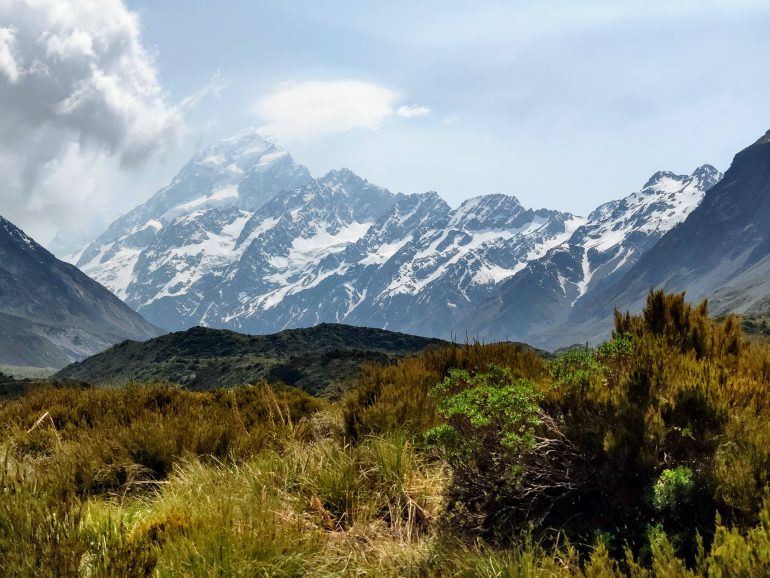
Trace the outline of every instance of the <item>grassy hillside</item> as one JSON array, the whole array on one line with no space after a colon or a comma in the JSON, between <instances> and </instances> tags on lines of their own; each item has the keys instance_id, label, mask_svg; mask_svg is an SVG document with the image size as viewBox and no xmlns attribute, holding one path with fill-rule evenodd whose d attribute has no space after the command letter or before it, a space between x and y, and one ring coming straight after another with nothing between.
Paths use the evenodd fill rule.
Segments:
<instances>
[{"instance_id":1,"label":"grassy hillside","mask_svg":"<svg viewBox=\"0 0 770 578\"><path fill-rule=\"evenodd\" d=\"M766 315L758 316L743 316L741 320L743 329L747 336L761 341L770 342L770 314Z\"/></svg>"},{"instance_id":2,"label":"grassy hillside","mask_svg":"<svg viewBox=\"0 0 770 578\"><path fill-rule=\"evenodd\" d=\"M27 378L32 379L43 379L51 377L51 376L58 371L54 368L48 367L18 366L14 365L4 365L0 364L0 373L13 377L23 379Z\"/></svg>"},{"instance_id":3,"label":"grassy hillside","mask_svg":"<svg viewBox=\"0 0 770 578\"><path fill-rule=\"evenodd\" d=\"M403 355L412 354L429 347L445 345L443 341L376 329L333 324L322 324L312 328L286 330L275 334L256 336L200 327L167 335L144 342L127 341L78 363L71 364L55 375L56 379L71 379L100 384L124 384L130 381L146 381L161 380L179 384L191 390L202 390L258 382L265 379L298 387L315 394L333 395L351 385L359 375L361 365L365 363L385 363Z\"/></svg>"},{"instance_id":4,"label":"grassy hillside","mask_svg":"<svg viewBox=\"0 0 770 578\"><path fill-rule=\"evenodd\" d=\"M54 344L51 340L44 337L46 330L43 326L15 316L0 313L0 351L2 351L2 363L17 366L41 366L61 368L68 364L69 360Z\"/></svg>"},{"instance_id":5,"label":"grassy hillside","mask_svg":"<svg viewBox=\"0 0 770 578\"><path fill-rule=\"evenodd\" d=\"M770 575L770 346L743 338L739 320L711 321L704 306L689 307L682 297L653 293L642 316L617 315L615 334L598 349L573 349L551 360L514 343L437 348L384 365L368 365L342 401L323 401L292 388L260 385L198 392L162 384L113 388L36 387L22 396L0 402L0 445L5 455L0 484L0 576L425 576L714 577Z\"/></svg>"}]
</instances>

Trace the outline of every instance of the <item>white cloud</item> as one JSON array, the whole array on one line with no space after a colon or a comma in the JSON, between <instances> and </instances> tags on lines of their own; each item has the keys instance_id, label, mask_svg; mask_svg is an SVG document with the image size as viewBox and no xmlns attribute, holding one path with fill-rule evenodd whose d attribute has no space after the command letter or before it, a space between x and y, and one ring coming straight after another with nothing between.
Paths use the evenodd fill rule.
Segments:
<instances>
[{"instance_id":1,"label":"white cloud","mask_svg":"<svg viewBox=\"0 0 770 578\"><path fill-rule=\"evenodd\" d=\"M12 27L0 27L0 73L6 76L9 82L14 83L18 82L21 71L18 63L16 59L16 48L15 29Z\"/></svg>"},{"instance_id":2,"label":"white cloud","mask_svg":"<svg viewBox=\"0 0 770 578\"><path fill-rule=\"evenodd\" d=\"M190 102L170 103L160 84L153 60L142 45L138 18L119 0L0 0L0 86L0 179L4 184L0 213L30 228L32 235L42 229L47 221L66 223L67 219L82 218L96 205L93 196L108 178L107 172L136 165L177 142L185 130L184 114ZM60 211L51 215L51 207Z\"/></svg>"},{"instance_id":3,"label":"white cloud","mask_svg":"<svg viewBox=\"0 0 770 578\"><path fill-rule=\"evenodd\" d=\"M406 118L410 118L423 116L429 114L432 110L428 107L423 105L414 104L410 105L403 105L399 106L396 112L398 116Z\"/></svg>"},{"instance_id":4,"label":"white cloud","mask_svg":"<svg viewBox=\"0 0 770 578\"><path fill-rule=\"evenodd\" d=\"M104 209L104 189L110 185L112 171L116 169L105 152L92 150L85 151L76 143L69 143L57 157L47 162L40 172L40 177L32 190L27 193L27 206L30 210L45 214L49 213L70 212L66 205Z\"/></svg>"},{"instance_id":5,"label":"white cloud","mask_svg":"<svg viewBox=\"0 0 770 578\"><path fill-rule=\"evenodd\" d=\"M414 117L426 114L431 110L423 105L396 105L401 98L399 92L374 83L354 80L337 81L285 82L254 105L253 111L265 124L259 129L263 132L274 135L284 142L311 140L320 136L361 128L372 130L378 130L388 117L396 115L404 117Z\"/></svg>"}]
</instances>

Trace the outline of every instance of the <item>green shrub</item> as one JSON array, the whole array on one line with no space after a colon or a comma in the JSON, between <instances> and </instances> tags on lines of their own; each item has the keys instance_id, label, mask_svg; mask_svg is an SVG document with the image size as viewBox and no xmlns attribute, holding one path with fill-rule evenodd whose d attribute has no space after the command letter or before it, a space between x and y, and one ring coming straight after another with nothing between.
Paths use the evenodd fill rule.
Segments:
<instances>
[{"instance_id":1,"label":"green shrub","mask_svg":"<svg viewBox=\"0 0 770 578\"><path fill-rule=\"evenodd\" d=\"M535 443L534 430L541 423L538 402L540 398L533 381L524 379L515 380L510 370L496 366L490 365L485 372L473 375L467 370L450 370L448 377L430 391L430 395L435 401L439 414L446 422L426 433L427 437L435 443L440 444L452 468L473 458L480 451L495 453L492 459L499 459L511 452L517 455L532 449Z\"/></svg>"},{"instance_id":2,"label":"green shrub","mask_svg":"<svg viewBox=\"0 0 770 578\"><path fill-rule=\"evenodd\" d=\"M431 400L441 422L429 431L428 438L439 445L453 473L446 516L451 530L503 543L522 530L533 529L541 539L558 527L576 543L590 543L597 533L618 536L637 553L649 544L647 528L659 525L667 535L672 548L690 564L695 560L699 534L708 546L713 537L715 513L744 528L754 524L770 469L770 431L765 425L770 417L770 400L766 394L770 378L770 356L766 348L741 341L739 327L731 317L720 323L709 319L706 304L691 308L682 296L651 292L642 316L617 315L614 338L596 349L575 348L548 362L548 370L524 382L502 368L449 371L449 377L432 389Z\"/></svg>"},{"instance_id":3,"label":"green shrub","mask_svg":"<svg viewBox=\"0 0 770 578\"><path fill-rule=\"evenodd\" d=\"M474 373L464 370L451 370L448 377L430 391L444 423L426 433L428 441L438 445L451 470L452 479L447 491L447 524L455 532L466 535L478 533L489 541L509 540L528 523L526 510L538 507L539 496L533 483L540 485L548 492L561 484L560 474L535 481L543 465L542 459L550 460L559 453L556 438L546 439L542 435L554 424L543 413L538 404L542 396L532 380L516 379L510 369L489 365L485 371Z\"/></svg>"},{"instance_id":4,"label":"green shrub","mask_svg":"<svg viewBox=\"0 0 770 578\"><path fill-rule=\"evenodd\" d=\"M465 370L476 373L492 364L509 369L516 378L538 379L546 373L546 362L535 350L518 344L504 343L483 344L474 343L426 351L416 356L403 359L392 365L371 365L364 368L358 384L342 401L345 432L349 439L354 441L371 434L380 435L397 430L419 435L438 424L439 420L433 400L427 393L453 370Z\"/></svg>"},{"instance_id":5,"label":"green shrub","mask_svg":"<svg viewBox=\"0 0 770 578\"><path fill-rule=\"evenodd\" d=\"M692 470L688 467L681 466L673 469L664 469L653 488L652 502L655 508L661 511L673 511L679 508L687 505L691 498L695 485Z\"/></svg>"}]
</instances>

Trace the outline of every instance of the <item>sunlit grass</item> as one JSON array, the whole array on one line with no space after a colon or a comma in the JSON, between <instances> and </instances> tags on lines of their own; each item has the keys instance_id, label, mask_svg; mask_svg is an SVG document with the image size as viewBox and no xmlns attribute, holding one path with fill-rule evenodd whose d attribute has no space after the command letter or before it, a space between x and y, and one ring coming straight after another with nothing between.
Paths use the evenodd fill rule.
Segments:
<instances>
[{"instance_id":1,"label":"sunlit grass","mask_svg":"<svg viewBox=\"0 0 770 578\"><path fill-rule=\"evenodd\" d=\"M686 308L680 298L655 296L646 318L620 317L616 336L597 350L581 349L547 362L528 349L503 344L439 350L365 370L358 387L339 403L320 401L295 390L259 386L195 393L162 383L106 389L40 386L0 404L0 576L417 576L548 577L770 576L770 508L767 501L770 476L770 351L763 345L745 342L735 322L713 323L702 308ZM462 404L449 411L428 393L455 367L454 388L460 393L492 367L505 368ZM538 418L519 431L521 409L502 402L510 393L497 382L526 384ZM463 434L461 452L449 460L446 447L424 434L442 423ZM512 434L535 436L511 454L494 450ZM543 527L536 524L561 506L564 523ZM570 501L581 490L601 490L601 500ZM536 505L519 500L520 490L540 498Z\"/></svg>"}]
</instances>

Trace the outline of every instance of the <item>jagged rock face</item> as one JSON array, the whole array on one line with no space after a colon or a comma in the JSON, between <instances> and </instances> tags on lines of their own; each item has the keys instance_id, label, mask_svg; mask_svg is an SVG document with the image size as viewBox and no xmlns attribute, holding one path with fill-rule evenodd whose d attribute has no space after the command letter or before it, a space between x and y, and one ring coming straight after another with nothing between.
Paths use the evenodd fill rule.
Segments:
<instances>
[{"instance_id":1,"label":"jagged rock face","mask_svg":"<svg viewBox=\"0 0 770 578\"><path fill-rule=\"evenodd\" d=\"M266 141L253 132L213 145L193 158L170 184L144 204L117 221L83 253L78 265L155 323L173 330L200 324L252 332L267 332L329 321L386 327L422 334L449 335L461 318L503 281L573 233L584 220L556 211L524 209L513 196L491 195L470 199L453 211L437 194L395 195L342 168L315 180L274 142Z\"/></svg>"},{"instance_id":2,"label":"jagged rock face","mask_svg":"<svg viewBox=\"0 0 770 578\"><path fill-rule=\"evenodd\" d=\"M657 172L637 194L599 206L587 219L552 210L526 210L514 196L488 195L472 198L453 210L436 192L397 196L343 169L315 179L276 144L252 132L215 144L193 158L167 188L116 222L83 253L78 265L151 321L168 329L182 329L199 324L255 333L334 322L380 327L424 335L526 339L560 323L588 296L612 284L670 229L685 219L721 175L713 167L703 166L690 175Z\"/></svg>"},{"instance_id":3,"label":"jagged rock face","mask_svg":"<svg viewBox=\"0 0 770 578\"><path fill-rule=\"evenodd\" d=\"M546 253L548 249L564 241L584 220L558 211L524 209L514 197L502 195L489 195L468 200L453 212L432 211L442 216L415 235L389 241L388 246L398 243L400 247L393 259L375 279L376 297L365 301L352 312L351 319L358 323L392 327L404 331L420 333L427 330L438 335L448 336L450 332L462 332L462 320L482 302L491 295L502 282L514 276L531 260ZM368 255L378 255L382 248L375 246L365 248Z\"/></svg>"},{"instance_id":4,"label":"jagged rock face","mask_svg":"<svg viewBox=\"0 0 770 578\"><path fill-rule=\"evenodd\" d=\"M194 156L167 187L160 190L149 200L111 224L105 232L82 252L76 264L85 272L107 286L121 298L127 299L129 286L135 278L134 270L143 252L154 243L164 227L195 214L206 214L213 209L231 210L235 208L247 213L261 206L279 191L301 185L311 180L310 172L293 160L290 155L273 141L265 139L252 130L210 146ZM179 239L176 244L181 247L185 240ZM203 220L212 218L204 215Z\"/></svg>"},{"instance_id":5,"label":"jagged rock face","mask_svg":"<svg viewBox=\"0 0 770 578\"><path fill-rule=\"evenodd\" d=\"M160 335L160 330L148 323L107 290L73 266L59 260L8 221L0 217L0 363L58 367L98 352L117 342L127 339L143 340Z\"/></svg>"},{"instance_id":6,"label":"jagged rock face","mask_svg":"<svg viewBox=\"0 0 770 578\"><path fill-rule=\"evenodd\" d=\"M249 324L250 312L238 312L236 318L245 330L263 329L266 322L269 326L306 325L324 321L337 321L429 335L449 336L460 318L503 279L515 274L533 255L544 253L548 246L559 242L576 226L577 218L554 211L527 211L512 197L493 195L470 200L454 211L435 193L397 197L391 208L369 227L362 237L341 251L332 253L306 269L292 284L279 291L280 301L270 298L257 316L258 326Z\"/></svg>"},{"instance_id":7,"label":"jagged rock face","mask_svg":"<svg viewBox=\"0 0 770 578\"><path fill-rule=\"evenodd\" d=\"M617 283L594 294L572 312L571 323L599 327L607 325L612 307L638 309L650 287L660 287L673 291L686 291L689 300L710 299L713 313L735 312L752 314L767 313L770 309L770 177L770 130L761 139L736 155L731 166L722 179L709 190L700 204L680 226L675 228L638 260Z\"/></svg>"},{"instance_id":8,"label":"jagged rock face","mask_svg":"<svg viewBox=\"0 0 770 578\"><path fill-rule=\"evenodd\" d=\"M482 337L497 338L503 335L540 344L552 345L559 337L548 330L562 323L584 299L617 281L669 231L684 220L702 200L705 193L720 180L721 174L712 166L704 165L689 175L678 175L668 172L658 172L650 178L641 190L622 199L603 204L590 214L586 222L564 243L550 250L544 257L531 261L522 271L500 287L493 298L473 312L473 319L467 319L467 325Z\"/></svg>"},{"instance_id":9,"label":"jagged rock face","mask_svg":"<svg viewBox=\"0 0 770 578\"><path fill-rule=\"evenodd\" d=\"M320 261L333 256L364 235L376 216L390 206L393 196L388 191L370 184L346 170L332 172L299 188L278 195L253 213L234 209L217 209L217 214L195 213L171 223L169 230L194 228L195 236L172 234L170 240L162 239L143 253L135 270L136 278L144 281L129 288L127 301L157 321L172 327L200 324L268 333L274 321L261 321L263 312L276 308L290 292L300 289L309 290L315 286L312 271ZM295 327L297 323L284 323L280 327ZM160 275L159 282L152 275Z\"/></svg>"}]
</instances>

